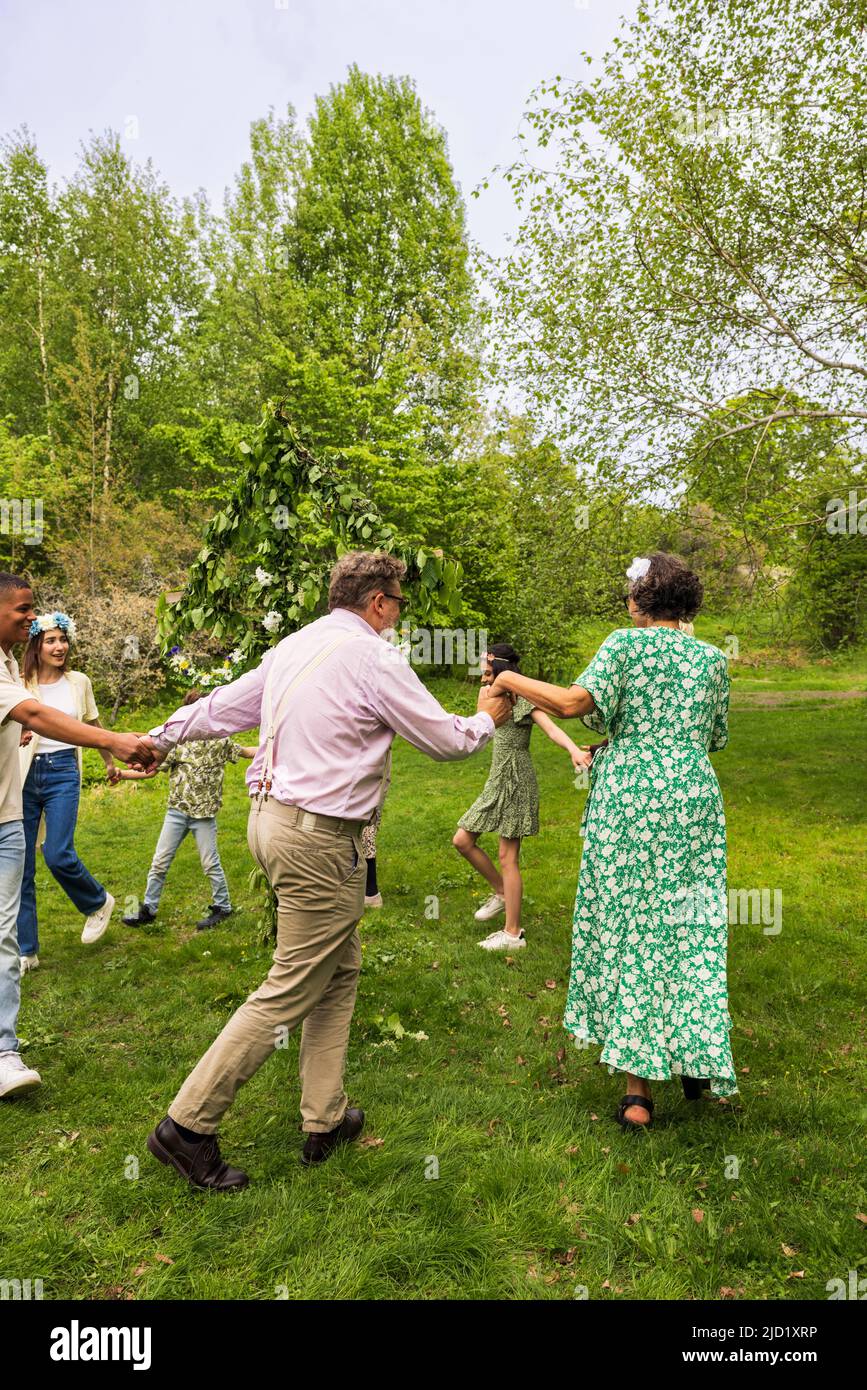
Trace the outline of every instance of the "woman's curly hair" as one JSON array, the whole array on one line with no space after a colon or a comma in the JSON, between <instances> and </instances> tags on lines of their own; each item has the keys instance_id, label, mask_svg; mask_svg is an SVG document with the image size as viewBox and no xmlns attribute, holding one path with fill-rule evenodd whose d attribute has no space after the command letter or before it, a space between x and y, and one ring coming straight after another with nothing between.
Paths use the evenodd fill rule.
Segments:
<instances>
[{"instance_id":1,"label":"woman's curly hair","mask_svg":"<svg viewBox=\"0 0 867 1390\"><path fill-rule=\"evenodd\" d=\"M664 552L654 552L650 557L650 568L644 577L632 584L629 595L641 612L654 619L689 621L698 613L703 600L703 586L699 577L681 560L675 556Z\"/></svg>"}]
</instances>

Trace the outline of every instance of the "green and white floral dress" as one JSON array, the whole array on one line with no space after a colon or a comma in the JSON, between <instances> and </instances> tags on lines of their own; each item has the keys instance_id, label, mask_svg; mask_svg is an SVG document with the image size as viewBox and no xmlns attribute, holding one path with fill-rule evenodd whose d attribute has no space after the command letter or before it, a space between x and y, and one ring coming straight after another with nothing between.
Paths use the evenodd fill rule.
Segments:
<instances>
[{"instance_id":1,"label":"green and white floral dress","mask_svg":"<svg viewBox=\"0 0 867 1390\"><path fill-rule=\"evenodd\" d=\"M520 696L515 702L511 719L497 728L493 737L493 754L488 778L480 795L458 822L459 826L473 833L493 832L504 838L522 839L539 833L539 792L529 747L533 726L533 703Z\"/></svg>"},{"instance_id":2,"label":"green and white floral dress","mask_svg":"<svg viewBox=\"0 0 867 1390\"><path fill-rule=\"evenodd\" d=\"M575 683L592 694L597 709L584 723L609 735L609 746L595 757L584 823L584 847L574 913L572 967L564 1023L575 1037L602 1044L601 1062L651 1080L683 1074L710 1078L712 1092L723 1097L737 1091L729 1038L726 968L728 929L725 817L719 784L707 754L726 745L729 682L726 658L720 650L670 627L621 628L610 635Z\"/></svg>"}]
</instances>

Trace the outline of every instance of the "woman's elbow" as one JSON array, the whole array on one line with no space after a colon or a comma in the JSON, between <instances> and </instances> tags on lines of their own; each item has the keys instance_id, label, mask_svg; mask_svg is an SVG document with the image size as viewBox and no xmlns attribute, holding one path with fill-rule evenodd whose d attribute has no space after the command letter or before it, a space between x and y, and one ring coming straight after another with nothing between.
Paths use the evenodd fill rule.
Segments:
<instances>
[{"instance_id":1,"label":"woman's elbow","mask_svg":"<svg viewBox=\"0 0 867 1390\"><path fill-rule=\"evenodd\" d=\"M580 687L572 686L562 692L559 713L562 718L576 718L588 712L588 705L587 694Z\"/></svg>"}]
</instances>

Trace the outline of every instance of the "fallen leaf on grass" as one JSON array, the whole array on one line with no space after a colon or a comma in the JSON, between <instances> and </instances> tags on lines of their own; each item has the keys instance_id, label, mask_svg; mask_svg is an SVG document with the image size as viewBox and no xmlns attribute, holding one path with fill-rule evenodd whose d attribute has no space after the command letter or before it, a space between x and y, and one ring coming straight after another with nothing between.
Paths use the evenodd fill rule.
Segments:
<instances>
[{"instance_id":1,"label":"fallen leaf on grass","mask_svg":"<svg viewBox=\"0 0 867 1390\"><path fill-rule=\"evenodd\" d=\"M589 1117L591 1121L598 1121L599 1117L596 1113L591 1113Z\"/></svg>"},{"instance_id":2,"label":"fallen leaf on grass","mask_svg":"<svg viewBox=\"0 0 867 1390\"><path fill-rule=\"evenodd\" d=\"M739 1293L743 1293L744 1291L743 1287L736 1289L732 1287L723 1286L718 1290L720 1299L733 1299L737 1298Z\"/></svg>"},{"instance_id":3,"label":"fallen leaf on grass","mask_svg":"<svg viewBox=\"0 0 867 1390\"><path fill-rule=\"evenodd\" d=\"M621 1173L625 1174L631 1172L631 1166L622 1162L617 1164L617 1170Z\"/></svg>"},{"instance_id":4,"label":"fallen leaf on grass","mask_svg":"<svg viewBox=\"0 0 867 1390\"><path fill-rule=\"evenodd\" d=\"M610 1289L611 1285L610 1280L606 1279L601 1286L604 1289Z\"/></svg>"},{"instance_id":5,"label":"fallen leaf on grass","mask_svg":"<svg viewBox=\"0 0 867 1390\"><path fill-rule=\"evenodd\" d=\"M574 1260L576 1252L576 1247L572 1247L565 1251L556 1252L553 1257L555 1262L562 1265L570 1265Z\"/></svg>"},{"instance_id":6,"label":"fallen leaf on grass","mask_svg":"<svg viewBox=\"0 0 867 1390\"><path fill-rule=\"evenodd\" d=\"M556 981L552 979L545 980L545 989L553 990L557 988Z\"/></svg>"},{"instance_id":7,"label":"fallen leaf on grass","mask_svg":"<svg viewBox=\"0 0 867 1390\"><path fill-rule=\"evenodd\" d=\"M138 1278L148 1272L148 1267L145 1263L133 1269L133 1275Z\"/></svg>"},{"instance_id":8,"label":"fallen leaf on grass","mask_svg":"<svg viewBox=\"0 0 867 1390\"><path fill-rule=\"evenodd\" d=\"M576 1155L579 1151L579 1147L575 1145L572 1145L567 1147L566 1151L568 1155Z\"/></svg>"},{"instance_id":9,"label":"fallen leaf on grass","mask_svg":"<svg viewBox=\"0 0 867 1390\"><path fill-rule=\"evenodd\" d=\"M863 1224L867 1225L867 1214L858 1211L855 1215L855 1219Z\"/></svg>"},{"instance_id":10,"label":"fallen leaf on grass","mask_svg":"<svg viewBox=\"0 0 867 1390\"><path fill-rule=\"evenodd\" d=\"M637 1224L640 1219L640 1213L632 1213L627 1219L625 1223L626 1227L631 1227Z\"/></svg>"},{"instance_id":11,"label":"fallen leaf on grass","mask_svg":"<svg viewBox=\"0 0 867 1390\"><path fill-rule=\"evenodd\" d=\"M703 1222L705 1214L704 1210L696 1208L697 1209L692 1209L692 1216L695 1222L699 1224Z\"/></svg>"},{"instance_id":12,"label":"fallen leaf on grass","mask_svg":"<svg viewBox=\"0 0 867 1390\"><path fill-rule=\"evenodd\" d=\"M357 1147L362 1148L372 1148L384 1146L384 1139L372 1136L367 1136L358 1141Z\"/></svg>"},{"instance_id":13,"label":"fallen leaf on grass","mask_svg":"<svg viewBox=\"0 0 867 1390\"><path fill-rule=\"evenodd\" d=\"M799 1271L792 1271L787 1275L787 1279L803 1279L805 1276L805 1270Z\"/></svg>"},{"instance_id":14,"label":"fallen leaf on grass","mask_svg":"<svg viewBox=\"0 0 867 1390\"><path fill-rule=\"evenodd\" d=\"M788 1257L793 1257L798 1253L796 1248L783 1243L781 1249L784 1255Z\"/></svg>"},{"instance_id":15,"label":"fallen leaf on grass","mask_svg":"<svg viewBox=\"0 0 867 1390\"><path fill-rule=\"evenodd\" d=\"M517 1065L524 1066L526 1065L526 1061L522 1056L518 1055L515 1060Z\"/></svg>"}]
</instances>

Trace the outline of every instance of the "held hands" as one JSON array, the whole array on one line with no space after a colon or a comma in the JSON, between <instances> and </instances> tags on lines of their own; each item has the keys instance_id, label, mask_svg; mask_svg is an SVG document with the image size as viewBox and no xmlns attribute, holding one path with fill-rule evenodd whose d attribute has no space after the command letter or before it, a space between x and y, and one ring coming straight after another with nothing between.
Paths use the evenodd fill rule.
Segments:
<instances>
[{"instance_id":1,"label":"held hands","mask_svg":"<svg viewBox=\"0 0 867 1390\"><path fill-rule=\"evenodd\" d=\"M509 720L512 715L512 701L506 692L502 692L498 695L493 694L493 687L481 686L479 692L477 703L477 712L484 712L490 715L497 728Z\"/></svg>"},{"instance_id":2,"label":"held hands","mask_svg":"<svg viewBox=\"0 0 867 1390\"><path fill-rule=\"evenodd\" d=\"M110 785L114 786L118 784L121 779L121 771L113 762L106 765L106 776Z\"/></svg>"},{"instance_id":3,"label":"held hands","mask_svg":"<svg viewBox=\"0 0 867 1390\"><path fill-rule=\"evenodd\" d=\"M148 736L130 733L120 733L113 735L109 750L112 755L136 769L150 773L155 773L159 764L165 755L157 750L154 743Z\"/></svg>"},{"instance_id":4,"label":"held hands","mask_svg":"<svg viewBox=\"0 0 867 1390\"><path fill-rule=\"evenodd\" d=\"M591 767L593 756L588 747L576 747L569 751L573 766L577 770L586 770Z\"/></svg>"}]
</instances>

